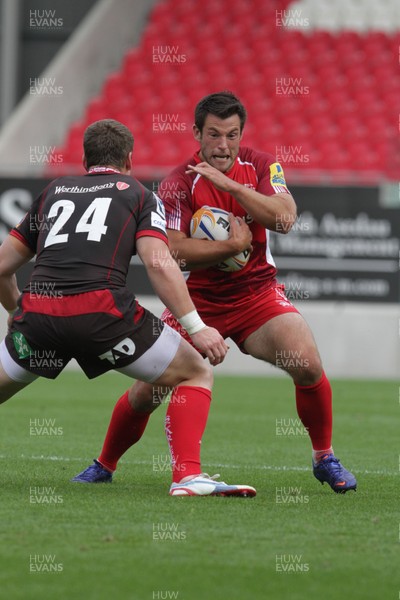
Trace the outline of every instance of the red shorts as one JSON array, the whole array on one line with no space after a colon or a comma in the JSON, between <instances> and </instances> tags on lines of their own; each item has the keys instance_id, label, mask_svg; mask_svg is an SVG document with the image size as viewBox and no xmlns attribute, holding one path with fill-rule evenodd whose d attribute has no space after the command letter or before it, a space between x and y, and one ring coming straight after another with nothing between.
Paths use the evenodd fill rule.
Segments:
<instances>
[{"instance_id":1,"label":"red shorts","mask_svg":"<svg viewBox=\"0 0 400 600\"><path fill-rule=\"evenodd\" d=\"M243 345L248 336L274 317L288 313L295 313L299 312L284 294L284 285L277 284L267 290L250 296L244 300L233 304L225 303L208 303L202 298L192 298L202 319L208 326L216 328L224 338L229 337L235 342L242 352L247 353L244 349ZM178 332L191 344L191 340L187 333L179 324L167 308L163 313L161 319Z\"/></svg>"}]
</instances>

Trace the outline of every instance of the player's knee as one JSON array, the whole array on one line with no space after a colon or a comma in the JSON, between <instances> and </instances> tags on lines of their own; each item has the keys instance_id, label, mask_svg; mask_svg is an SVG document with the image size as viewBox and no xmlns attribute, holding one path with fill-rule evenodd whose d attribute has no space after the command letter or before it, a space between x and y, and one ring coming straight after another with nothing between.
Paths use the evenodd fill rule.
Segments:
<instances>
[{"instance_id":1,"label":"player's knee","mask_svg":"<svg viewBox=\"0 0 400 600\"><path fill-rule=\"evenodd\" d=\"M195 367L193 371L192 377L196 377L196 379L200 379L202 381L202 385L210 390L212 387L214 378L213 377L213 372L212 368L209 363L199 356L199 360L196 363Z\"/></svg>"},{"instance_id":2,"label":"player's knee","mask_svg":"<svg viewBox=\"0 0 400 600\"><path fill-rule=\"evenodd\" d=\"M292 377L295 384L305 386L310 386L316 384L320 379L322 375L323 369L322 365L321 360L317 353L304 360L298 367L291 372Z\"/></svg>"}]
</instances>

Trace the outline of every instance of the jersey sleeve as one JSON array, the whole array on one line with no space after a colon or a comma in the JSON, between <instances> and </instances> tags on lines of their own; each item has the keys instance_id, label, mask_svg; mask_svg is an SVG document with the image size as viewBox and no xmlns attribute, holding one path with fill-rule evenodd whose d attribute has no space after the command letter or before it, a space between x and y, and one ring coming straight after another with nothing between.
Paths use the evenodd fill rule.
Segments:
<instances>
[{"instance_id":1,"label":"jersey sleeve","mask_svg":"<svg viewBox=\"0 0 400 600\"><path fill-rule=\"evenodd\" d=\"M153 192L146 189L139 213L136 232L136 239L146 236L159 238L168 244L168 239L166 231L166 226L165 211L163 203L159 197Z\"/></svg>"},{"instance_id":2,"label":"jersey sleeve","mask_svg":"<svg viewBox=\"0 0 400 600\"><path fill-rule=\"evenodd\" d=\"M268 196L280 193L284 193L291 194L286 183L283 169L280 163L274 161L274 156L267 154L258 152L255 162L258 180L257 191Z\"/></svg>"},{"instance_id":3,"label":"jersey sleeve","mask_svg":"<svg viewBox=\"0 0 400 600\"><path fill-rule=\"evenodd\" d=\"M159 194L165 206L167 228L170 229L185 232L188 236L190 229L190 223L193 213L191 195L191 183L189 176L179 170L174 171L162 181L159 187Z\"/></svg>"},{"instance_id":4,"label":"jersey sleeve","mask_svg":"<svg viewBox=\"0 0 400 600\"><path fill-rule=\"evenodd\" d=\"M10 235L16 238L28 247L36 255L38 238L40 231L40 226L43 219L41 219L40 210L41 204L47 188L33 203L30 209L19 223L10 231Z\"/></svg>"}]
</instances>

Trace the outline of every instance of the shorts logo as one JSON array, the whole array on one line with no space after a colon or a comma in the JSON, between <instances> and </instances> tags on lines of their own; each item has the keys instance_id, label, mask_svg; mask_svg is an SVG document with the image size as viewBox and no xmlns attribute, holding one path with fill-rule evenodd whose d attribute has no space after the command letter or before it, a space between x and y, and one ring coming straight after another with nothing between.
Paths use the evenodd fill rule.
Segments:
<instances>
[{"instance_id":1,"label":"shorts logo","mask_svg":"<svg viewBox=\"0 0 400 600\"><path fill-rule=\"evenodd\" d=\"M131 185L125 182L122 182L118 181L116 185L117 189L120 191L122 191L129 188L130 186Z\"/></svg>"},{"instance_id":2,"label":"shorts logo","mask_svg":"<svg viewBox=\"0 0 400 600\"><path fill-rule=\"evenodd\" d=\"M277 296L280 296L280 301L277 297L278 304L282 306L293 306L292 304L281 290L277 289L275 290Z\"/></svg>"},{"instance_id":3,"label":"shorts logo","mask_svg":"<svg viewBox=\"0 0 400 600\"><path fill-rule=\"evenodd\" d=\"M133 341L129 338L125 338L110 350L99 356L101 360L105 359L115 365L118 359L125 358L128 356L133 356L135 352L136 347Z\"/></svg>"},{"instance_id":4,"label":"shorts logo","mask_svg":"<svg viewBox=\"0 0 400 600\"><path fill-rule=\"evenodd\" d=\"M33 352L27 341L25 337L22 333L18 332L13 332L12 336L15 348L19 358L22 359L28 358L31 354Z\"/></svg>"}]
</instances>

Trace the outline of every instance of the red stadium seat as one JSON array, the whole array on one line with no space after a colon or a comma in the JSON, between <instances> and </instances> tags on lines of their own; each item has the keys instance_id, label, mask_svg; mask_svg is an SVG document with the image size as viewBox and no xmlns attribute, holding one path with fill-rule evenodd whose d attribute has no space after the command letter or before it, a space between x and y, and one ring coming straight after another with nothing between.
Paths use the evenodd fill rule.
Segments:
<instances>
[{"instance_id":1,"label":"red stadium seat","mask_svg":"<svg viewBox=\"0 0 400 600\"><path fill-rule=\"evenodd\" d=\"M305 169L374 171L374 165L392 177L395 171L400 178L400 163L394 159L385 166L382 158L396 150L400 88L397 56L400 43L400 34L389 35L383 32L367 32L363 34L352 31L287 30L276 25L276 10L290 7L290 0L255 2L256 10L249 10L249 0L222 0L217 3L206 0L199 7L184 0L164 0L152 9L139 46L127 51L120 69L107 77L100 95L89 102L82 121L71 127L60 150L68 161L80 160L83 130L89 122L109 116L122 120L135 131L135 167L170 166L191 154L195 146L190 131L193 119L193 107L202 96L221 89L230 89L240 96L248 108L249 120L245 132L245 143L270 151L298 139L313 159L308 162L288 165L291 169ZM165 113L187 125L187 132L172 131L155 134L152 125Z\"/></svg>"}]
</instances>

